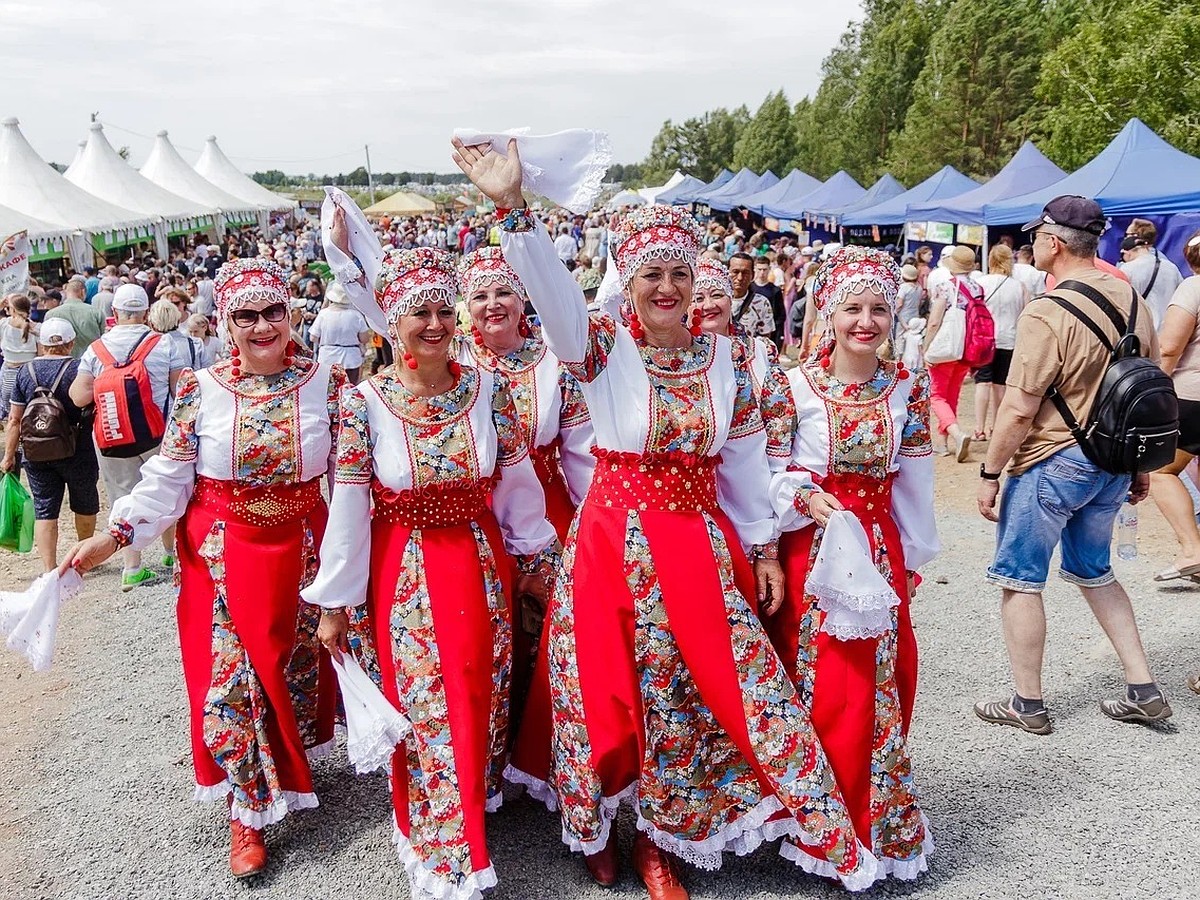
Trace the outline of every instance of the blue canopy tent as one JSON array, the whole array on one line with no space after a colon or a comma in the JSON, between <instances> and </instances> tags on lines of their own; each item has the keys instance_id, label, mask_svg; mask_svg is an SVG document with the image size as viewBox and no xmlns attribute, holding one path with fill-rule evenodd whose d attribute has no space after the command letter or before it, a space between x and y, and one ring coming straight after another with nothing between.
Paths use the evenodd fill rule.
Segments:
<instances>
[{"instance_id":1,"label":"blue canopy tent","mask_svg":"<svg viewBox=\"0 0 1200 900\"><path fill-rule=\"evenodd\" d=\"M840 217L858 210L869 208L904 193L906 189L903 185L889 173L885 173L857 200L839 210L833 211L835 216Z\"/></svg>"},{"instance_id":2,"label":"blue canopy tent","mask_svg":"<svg viewBox=\"0 0 1200 900\"><path fill-rule=\"evenodd\" d=\"M1200 212L1200 160L1173 147L1137 118L1133 118L1096 157L1072 174L1039 190L1004 201L984 205L984 220L989 225L1024 223L1036 217L1050 199L1063 194L1075 194L1094 198L1108 215L1120 220L1135 216L1156 219L1160 224L1160 245L1164 245L1169 256L1187 272L1181 253L1169 250L1181 244L1181 232L1193 226L1196 217L1183 215ZM1116 229L1110 229L1101 243L1102 254L1112 262L1121 236Z\"/></svg>"},{"instance_id":3,"label":"blue canopy tent","mask_svg":"<svg viewBox=\"0 0 1200 900\"><path fill-rule=\"evenodd\" d=\"M907 191L873 206L857 210L841 217L842 226L867 225L902 225L908 220L907 211L909 204L957 196L979 187L979 183L959 172L951 166L945 166L936 173Z\"/></svg>"},{"instance_id":4,"label":"blue canopy tent","mask_svg":"<svg viewBox=\"0 0 1200 900\"><path fill-rule=\"evenodd\" d=\"M710 205L713 198L719 199L726 192L737 193L745 191L757 183L759 176L748 168L743 168L721 185L709 187L694 198L693 202Z\"/></svg>"},{"instance_id":5,"label":"blue canopy tent","mask_svg":"<svg viewBox=\"0 0 1200 900\"><path fill-rule=\"evenodd\" d=\"M821 186L821 181L798 169L794 169L775 184L743 199L741 205L760 215L764 215L763 207L789 197L801 198Z\"/></svg>"},{"instance_id":6,"label":"blue canopy tent","mask_svg":"<svg viewBox=\"0 0 1200 900\"><path fill-rule=\"evenodd\" d=\"M818 188L801 197L787 197L763 206L763 214L783 219L815 218L821 215L828 215L829 211L839 209L861 198L867 192L855 179L842 169Z\"/></svg>"},{"instance_id":7,"label":"blue canopy tent","mask_svg":"<svg viewBox=\"0 0 1200 900\"><path fill-rule=\"evenodd\" d=\"M780 179L768 169L754 183L743 188L734 188L732 181L715 194L710 195L708 203L712 209L720 211L728 211L735 207L744 206L745 199L776 185Z\"/></svg>"},{"instance_id":8,"label":"blue canopy tent","mask_svg":"<svg viewBox=\"0 0 1200 900\"><path fill-rule=\"evenodd\" d=\"M658 194L655 203L673 205L679 197L692 195L706 189L708 185L700 179L689 175L684 177L678 184Z\"/></svg>"},{"instance_id":9,"label":"blue canopy tent","mask_svg":"<svg viewBox=\"0 0 1200 900\"><path fill-rule=\"evenodd\" d=\"M735 175L724 167L711 182L705 183L693 190L680 191L678 185L675 190L674 195L669 201L665 200L660 202L668 202L673 205L687 205L697 201L702 194L716 190L730 181Z\"/></svg>"},{"instance_id":10,"label":"blue canopy tent","mask_svg":"<svg viewBox=\"0 0 1200 900\"><path fill-rule=\"evenodd\" d=\"M907 221L932 221L957 224L984 224L984 206L1043 188L1065 177L1066 173L1051 161L1030 141L1026 141L1000 171L985 184L948 199L931 198L923 202L909 203L907 214Z\"/></svg>"}]
</instances>

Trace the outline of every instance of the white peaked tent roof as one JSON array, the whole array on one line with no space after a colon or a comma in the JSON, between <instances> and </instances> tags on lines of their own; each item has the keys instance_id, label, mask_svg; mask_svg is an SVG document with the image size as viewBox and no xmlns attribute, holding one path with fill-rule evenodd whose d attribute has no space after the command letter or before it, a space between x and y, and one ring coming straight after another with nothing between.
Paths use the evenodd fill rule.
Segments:
<instances>
[{"instance_id":1,"label":"white peaked tent roof","mask_svg":"<svg viewBox=\"0 0 1200 900\"><path fill-rule=\"evenodd\" d=\"M4 206L0 206L0 243L9 236L25 230L34 244L39 244L54 240L60 240L66 237L71 233L72 229L61 225L53 225Z\"/></svg>"},{"instance_id":2,"label":"white peaked tent roof","mask_svg":"<svg viewBox=\"0 0 1200 900\"><path fill-rule=\"evenodd\" d=\"M79 141L76 151L71 164L68 168L68 170L79 162L87 143L86 141Z\"/></svg>"},{"instance_id":3,"label":"white peaked tent roof","mask_svg":"<svg viewBox=\"0 0 1200 900\"><path fill-rule=\"evenodd\" d=\"M659 186L642 188L637 191L648 203L655 203L659 194L679 184L686 177L677 169L667 182Z\"/></svg>"},{"instance_id":4,"label":"white peaked tent roof","mask_svg":"<svg viewBox=\"0 0 1200 900\"><path fill-rule=\"evenodd\" d=\"M268 190L240 171L228 158L219 147L215 136L210 136L194 168L202 177L228 193L245 201L272 211L294 210L298 204L294 201Z\"/></svg>"},{"instance_id":5,"label":"white peaked tent roof","mask_svg":"<svg viewBox=\"0 0 1200 900\"><path fill-rule=\"evenodd\" d=\"M141 175L120 156L108 141L99 122L90 126L89 137L79 158L64 174L67 179L81 188L111 202L120 202L132 209L145 214L161 217L178 226L190 227L196 220L217 214L215 209L172 193Z\"/></svg>"},{"instance_id":6,"label":"white peaked tent roof","mask_svg":"<svg viewBox=\"0 0 1200 900\"><path fill-rule=\"evenodd\" d=\"M188 165L171 143L165 130L158 132L152 151L140 171L141 175L163 188L186 199L215 208L224 213L258 213L258 206L231 195L203 177Z\"/></svg>"},{"instance_id":7,"label":"white peaked tent roof","mask_svg":"<svg viewBox=\"0 0 1200 900\"><path fill-rule=\"evenodd\" d=\"M0 123L0 203L26 215L54 225L76 228L92 233L106 233L140 228L145 230L154 223L151 218L105 201L78 187L59 174L39 156L20 131L17 119L9 118Z\"/></svg>"}]
</instances>

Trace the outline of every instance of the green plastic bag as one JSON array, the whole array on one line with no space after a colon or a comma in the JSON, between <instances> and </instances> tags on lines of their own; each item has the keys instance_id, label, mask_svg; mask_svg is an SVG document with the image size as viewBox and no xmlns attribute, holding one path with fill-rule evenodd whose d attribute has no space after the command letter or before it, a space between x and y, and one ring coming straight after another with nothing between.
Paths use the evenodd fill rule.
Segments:
<instances>
[{"instance_id":1,"label":"green plastic bag","mask_svg":"<svg viewBox=\"0 0 1200 900\"><path fill-rule=\"evenodd\" d=\"M32 548L33 542L35 513L32 496L12 473L5 473L0 480L0 547L27 554Z\"/></svg>"}]
</instances>

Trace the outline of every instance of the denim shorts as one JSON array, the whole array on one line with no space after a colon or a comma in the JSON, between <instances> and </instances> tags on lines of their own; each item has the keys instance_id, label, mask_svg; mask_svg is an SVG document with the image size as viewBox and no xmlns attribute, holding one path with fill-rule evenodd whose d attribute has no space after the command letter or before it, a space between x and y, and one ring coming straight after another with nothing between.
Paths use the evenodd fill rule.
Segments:
<instances>
[{"instance_id":1,"label":"denim shorts","mask_svg":"<svg viewBox=\"0 0 1200 900\"><path fill-rule=\"evenodd\" d=\"M1002 493L995 560L987 573L987 581L1009 590L1039 594L1046 586L1052 553L1061 540L1060 578L1084 587L1100 587L1116 581L1109 558L1115 518L1129 491L1131 476L1106 473L1087 460L1082 451L1074 445L1008 480Z\"/></svg>"},{"instance_id":2,"label":"denim shorts","mask_svg":"<svg viewBox=\"0 0 1200 900\"><path fill-rule=\"evenodd\" d=\"M69 490L69 503L71 511L78 515L95 515L99 513L100 505L98 488L99 470L90 438L85 446L70 459L40 463L26 462L24 468L34 502L35 520L53 520L59 518L65 491Z\"/></svg>"}]
</instances>

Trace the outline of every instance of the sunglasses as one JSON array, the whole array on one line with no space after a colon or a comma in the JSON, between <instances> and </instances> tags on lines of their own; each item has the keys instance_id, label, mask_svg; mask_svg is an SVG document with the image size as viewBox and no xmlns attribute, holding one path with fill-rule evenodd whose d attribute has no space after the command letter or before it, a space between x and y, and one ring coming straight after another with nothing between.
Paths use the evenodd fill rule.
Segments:
<instances>
[{"instance_id":1,"label":"sunglasses","mask_svg":"<svg viewBox=\"0 0 1200 900\"><path fill-rule=\"evenodd\" d=\"M258 321L260 317L269 323L277 323L283 320L288 312L288 305L276 302L260 310L246 309L240 309L231 313L230 317L233 323L243 328L253 327Z\"/></svg>"}]
</instances>

